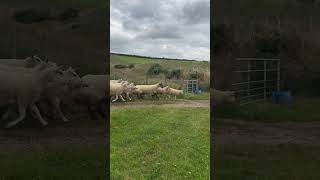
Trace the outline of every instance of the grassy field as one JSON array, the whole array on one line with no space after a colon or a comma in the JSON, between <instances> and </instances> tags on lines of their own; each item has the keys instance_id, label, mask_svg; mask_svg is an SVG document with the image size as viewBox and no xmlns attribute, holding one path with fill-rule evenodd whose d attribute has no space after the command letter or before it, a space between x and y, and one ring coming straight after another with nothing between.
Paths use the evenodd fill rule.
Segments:
<instances>
[{"instance_id":1,"label":"grassy field","mask_svg":"<svg viewBox=\"0 0 320 180\"><path fill-rule=\"evenodd\" d=\"M250 121L275 122L285 122L292 121L297 122L320 121L320 115L318 107L320 106L320 98L308 98L296 97L292 105L279 105L270 103L260 104L251 104L246 106L242 106L231 104L214 108L214 113L215 117L220 118L228 118L245 120Z\"/></svg>"},{"instance_id":2,"label":"grassy field","mask_svg":"<svg viewBox=\"0 0 320 180\"><path fill-rule=\"evenodd\" d=\"M116 110L111 113L111 128L110 132L111 140L111 178L114 179L209 179L209 109L205 108L196 108L192 109L180 108L140 108L136 109Z\"/></svg>"},{"instance_id":3,"label":"grassy field","mask_svg":"<svg viewBox=\"0 0 320 180\"><path fill-rule=\"evenodd\" d=\"M91 145L93 146L78 144L80 145L76 145L65 147L51 147L44 150L39 149L34 151L29 150L25 152L14 150L11 153L7 152L3 149L0 155L0 173L1 171L0 179L6 180L13 179L37 179L41 180L50 179L75 179L73 180L84 179L89 180L93 179L102 180L106 178L106 146Z\"/></svg>"},{"instance_id":4,"label":"grassy field","mask_svg":"<svg viewBox=\"0 0 320 180\"><path fill-rule=\"evenodd\" d=\"M111 79L125 79L132 82L139 84L144 84L146 81L146 73L150 66L154 64L159 64L165 69L169 70L178 69L182 69L183 78L179 80L166 80L163 74L156 76L152 77L148 77L148 84L156 83L160 81L164 82L170 86L177 88L182 88L183 84L183 80L187 75L192 68L197 68L199 72L204 72L204 77L203 81L200 81L200 86L204 88L209 88L210 75L209 62L205 61L188 61L176 60L156 59L152 59L145 57L135 57L115 54L111 54L110 59L110 70L111 74L110 75ZM127 65L134 64L135 67L131 69L117 69L113 67L118 64Z\"/></svg>"},{"instance_id":5,"label":"grassy field","mask_svg":"<svg viewBox=\"0 0 320 180\"><path fill-rule=\"evenodd\" d=\"M206 93L198 94L189 94L191 93L187 94L182 95L184 96L178 97L177 98L177 99L181 99L192 100L210 100L210 93L204 92Z\"/></svg>"},{"instance_id":6,"label":"grassy field","mask_svg":"<svg viewBox=\"0 0 320 180\"><path fill-rule=\"evenodd\" d=\"M214 179L225 180L284 180L316 179L320 179L320 174L318 170L320 159L318 155L320 152L320 147L299 145L258 145L229 145L228 146L220 145L216 147L214 157L214 162L216 162L214 166L215 172Z\"/></svg>"}]
</instances>

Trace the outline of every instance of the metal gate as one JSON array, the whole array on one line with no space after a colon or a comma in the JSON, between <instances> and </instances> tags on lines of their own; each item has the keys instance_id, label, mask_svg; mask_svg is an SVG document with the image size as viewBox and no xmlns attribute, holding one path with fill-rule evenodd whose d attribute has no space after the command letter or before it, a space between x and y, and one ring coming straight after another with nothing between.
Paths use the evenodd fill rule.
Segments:
<instances>
[{"instance_id":1,"label":"metal gate","mask_svg":"<svg viewBox=\"0 0 320 180\"><path fill-rule=\"evenodd\" d=\"M184 92L190 93L194 93L198 92L199 88L198 80L184 80L185 84Z\"/></svg>"},{"instance_id":2,"label":"metal gate","mask_svg":"<svg viewBox=\"0 0 320 180\"><path fill-rule=\"evenodd\" d=\"M273 91L280 91L280 59L255 58L237 58L236 61L233 73L234 73L234 83L232 84L232 88L236 93L238 102L242 105L258 102L265 101L269 98Z\"/></svg>"}]
</instances>

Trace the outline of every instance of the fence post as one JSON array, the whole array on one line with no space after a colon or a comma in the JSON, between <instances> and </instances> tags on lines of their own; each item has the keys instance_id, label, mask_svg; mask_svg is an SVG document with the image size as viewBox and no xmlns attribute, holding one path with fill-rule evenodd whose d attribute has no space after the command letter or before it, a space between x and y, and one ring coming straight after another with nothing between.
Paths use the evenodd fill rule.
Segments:
<instances>
[{"instance_id":1,"label":"fence post","mask_svg":"<svg viewBox=\"0 0 320 180\"><path fill-rule=\"evenodd\" d=\"M17 42L16 44L17 39L16 30L16 24L14 21L13 27L14 25L13 36L13 53L12 51L13 55L13 59L14 59L18 58L16 57L17 51L17 46L16 48Z\"/></svg>"},{"instance_id":2,"label":"fence post","mask_svg":"<svg viewBox=\"0 0 320 180\"><path fill-rule=\"evenodd\" d=\"M277 65L277 91L280 91L280 60L279 58Z\"/></svg>"},{"instance_id":3,"label":"fence post","mask_svg":"<svg viewBox=\"0 0 320 180\"><path fill-rule=\"evenodd\" d=\"M248 70L247 75L247 82L248 80L247 87L247 94L249 97L250 93L250 77L251 71L250 73L251 69L251 64L250 60L247 60L248 64L247 65L247 70L248 68L247 72Z\"/></svg>"},{"instance_id":4,"label":"fence post","mask_svg":"<svg viewBox=\"0 0 320 180\"><path fill-rule=\"evenodd\" d=\"M264 100L266 100L266 87L267 89L266 83L267 79L266 75L267 71L267 62L268 61L264 60Z\"/></svg>"}]
</instances>

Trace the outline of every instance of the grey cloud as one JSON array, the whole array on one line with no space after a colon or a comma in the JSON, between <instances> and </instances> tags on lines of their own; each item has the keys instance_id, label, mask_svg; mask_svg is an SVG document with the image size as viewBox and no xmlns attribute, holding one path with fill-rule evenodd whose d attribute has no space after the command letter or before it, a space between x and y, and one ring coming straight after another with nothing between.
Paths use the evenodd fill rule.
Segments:
<instances>
[{"instance_id":1,"label":"grey cloud","mask_svg":"<svg viewBox=\"0 0 320 180\"><path fill-rule=\"evenodd\" d=\"M186 24L195 24L199 23L208 22L210 19L210 2L206 0L200 0L202 1L198 1L187 3L183 8L182 13L180 16L180 18L184 20Z\"/></svg>"},{"instance_id":2,"label":"grey cloud","mask_svg":"<svg viewBox=\"0 0 320 180\"><path fill-rule=\"evenodd\" d=\"M155 24L155 25L144 31L138 36L138 39L144 38L149 39L149 38L154 39L176 39L181 38L181 34L179 30L179 26L173 24L169 25L167 25Z\"/></svg>"},{"instance_id":3,"label":"grey cloud","mask_svg":"<svg viewBox=\"0 0 320 180\"><path fill-rule=\"evenodd\" d=\"M129 1L125 0L111 0L111 39L110 43L112 52L124 53L149 56L160 57L179 58L190 59L209 60L210 44L209 13L205 12L209 9L209 1L205 0L192 0L188 1L178 0L133 0Z\"/></svg>"}]
</instances>

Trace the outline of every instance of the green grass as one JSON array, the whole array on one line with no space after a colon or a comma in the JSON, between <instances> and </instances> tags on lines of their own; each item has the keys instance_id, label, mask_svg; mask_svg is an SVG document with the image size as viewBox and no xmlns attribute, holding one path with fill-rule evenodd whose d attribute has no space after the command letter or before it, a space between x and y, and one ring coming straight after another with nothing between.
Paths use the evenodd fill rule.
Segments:
<instances>
[{"instance_id":1,"label":"green grass","mask_svg":"<svg viewBox=\"0 0 320 180\"><path fill-rule=\"evenodd\" d=\"M209 109L205 108L197 108L193 109L187 108L139 108L141 109L117 110L111 113L111 128L110 132L111 140L111 179L200 179L209 179Z\"/></svg>"},{"instance_id":2,"label":"green grass","mask_svg":"<svg viewBox=\"0 0 320 180\"><path fill-rule=\"evenodd\" d=\"M319 109L320 103L320 98L295 98L293 105L280 105L268 103L262 104L253 104L242 106L232 104L221 106L214 108L214 113L215 117L222 118L229 118L245 120L252 121L277 122L286 122L293 121L298 122L319 121L320 117Z\"/></svg>"},{"instance_id":3,"label":"green grass","mask_svg":"<svg viewBox=\"0 0 320 180\"><path fill-rule=\"evenodd\" d=\"M150 63L154 62L154 60L150 60L143 58L138 57L124 56L117 56L119 63L130 64L141 64Z\"/></svg>"},{"instance_id":4,"label":"green grass","mask_svg":"<svg viewBox=\"0 0 320 180\"><path fill-rule=\"evenodd\" d=\"M210 93L204 92L206 93L198 94L190 94L192 93L184 94L184 95L180 97L176 97L179 99L194 100L210 100Z\"/></svg>"},{"instance_id":5,"label":"green grass","mask_svg":"<svg viewBox=\"0 0 320 180\"><path fill-rule=\"evenodd\" d=\"M320 152L320 148L315 146L297 145L220 145L216 147L214 155L214 179L225 180L284 180L316 179L320 179L320 171L318 171L320 162L319 154Z\"/></svg>"},{"instance_id":6,"label":"green grass","mask_svg":"<svg viewBox=\"0 0 320 180\"><path fill-rule=\"evenodd\" d=\"M106 179L106 147L103 145L91 145L93 146L85 145L70 146L61 148L47 148L39 150L35 150L27 149L26 151L8 152L4 150L0 153L0 173L1 171L0 179L4 180L9 179L16 179L20 180L28 179L32 180L36 179L38 180L57 179L61 180L68 179L75 179L73 180L84 179L88 180L95 179Z\"/></svg>"}]
</instances>

